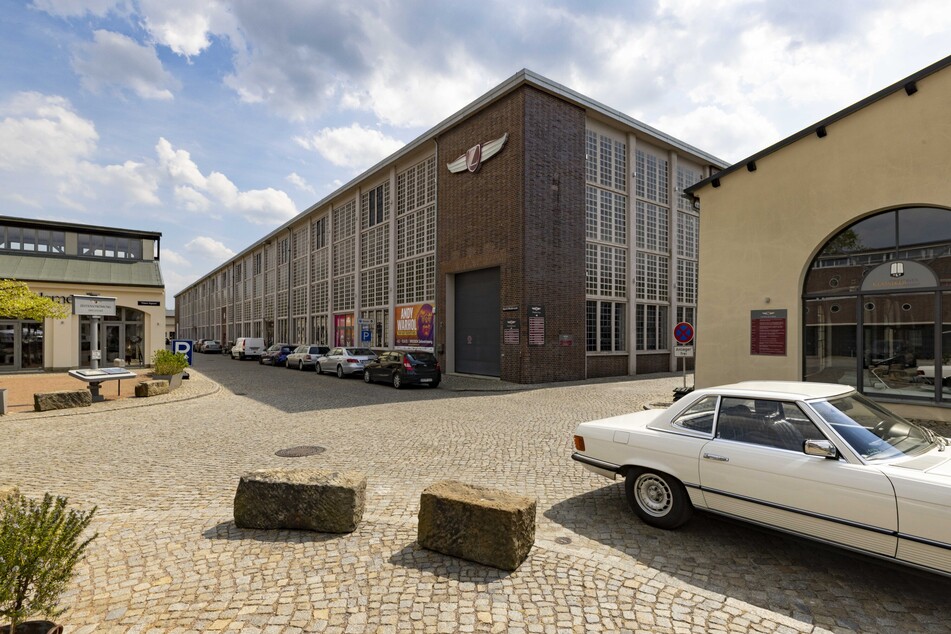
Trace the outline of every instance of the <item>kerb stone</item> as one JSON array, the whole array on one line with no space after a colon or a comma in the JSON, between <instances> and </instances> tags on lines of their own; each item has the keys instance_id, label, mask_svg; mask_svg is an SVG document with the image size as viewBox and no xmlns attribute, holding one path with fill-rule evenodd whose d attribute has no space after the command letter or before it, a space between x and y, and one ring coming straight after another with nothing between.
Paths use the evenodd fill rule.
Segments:
<instances>
[{"instance_id":1,"label":"kerb stone","mask_svg":"<svg viewBox=\"0 0 951 634\"><path fill-rule=\"evenodd\" d=\"M318 469L266 469L251 472L241 477L234 501L235 524L241 528L266 529L297 529L336 533L348 533L354 531L361 520L365 504L366 476L360 472L346 472Z\"/></svg>"},{"instance_id":2,"label":"kerb stone","mask_svg":"<svg viewBox=\"0 0 951 634\"><path fill-rule=\"evenodd\" d=\"M135 397L148 397L166 394L170 392L169 382L164 380L148 380L136 384L135 389Z\"/></svg>"},{"instance_id":3,"label":"kerb stone","mask_svg":"<svg viewBox=\"0 0 951 634\"><path fill-rule=\"evenodd\" d=\"M534 543L536 503L535 499L499 490L453 481L442 481L427 487L421 494L418 528L418 544L424 548L513 572L527 557Z\"/></svg>"},{"instance_id":4,"label":"kerb stone","mask_svg":"<svg viewBox=\"0 0 951 634\"><path fill-rule=\"evenodd\" d=\"M38 412L79 407L89 407L92 402L90 390L66 390L44 393L34 393L34 409Z\"/></svg>"}]
</instances>

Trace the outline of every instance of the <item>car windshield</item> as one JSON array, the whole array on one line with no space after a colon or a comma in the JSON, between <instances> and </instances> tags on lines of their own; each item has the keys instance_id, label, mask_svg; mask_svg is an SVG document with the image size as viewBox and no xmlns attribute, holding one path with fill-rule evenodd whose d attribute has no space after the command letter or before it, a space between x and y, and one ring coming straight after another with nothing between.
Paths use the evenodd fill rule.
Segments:
<instances>
[{"instance_id":1,"label":"car windshield","mask_svg":"<svg viewBox=\"0 0 951 634\"><path fill-rule=\"evenodd\" d=\"M853 449L863 459L874 461L891 459L919 454L926 451L939 441L933 432L908 421L885 409L861 395L853 394L840 398L809 402L812 407Z\"/></svg>"}]
</instances>

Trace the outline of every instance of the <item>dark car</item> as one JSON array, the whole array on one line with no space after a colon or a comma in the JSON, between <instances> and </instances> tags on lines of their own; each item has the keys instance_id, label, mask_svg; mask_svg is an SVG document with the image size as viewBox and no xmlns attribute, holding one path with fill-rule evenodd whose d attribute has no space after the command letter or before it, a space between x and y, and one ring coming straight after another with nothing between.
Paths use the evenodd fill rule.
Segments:
<instances>
[{"instance_id":1,"label":"dark car","mask_svg":"<svg viewBox=\"0 0 951 634\"><path fill-rule=\"evenodd\" d=\"M282 366L286 364L286 358L289 353L293 352L296 346L285 343L276 343L267 348L259 360L259 364L278 366Z\"/></svg>"},{"instance_id":2,"label":"dark car","mask_svg":"<svg viewBox=\"0 0 951 634\"><path fill-rule=\"evenodd\" d=\"M377 359L370 361L365 365L363 374L365 382L384 381L391 384L398 389L406 385L426 385L434 388L439 385L441 378L441 369L435 356L432 352L412 351L388 351L380 353Z\"/></svg>"}]
</instances>

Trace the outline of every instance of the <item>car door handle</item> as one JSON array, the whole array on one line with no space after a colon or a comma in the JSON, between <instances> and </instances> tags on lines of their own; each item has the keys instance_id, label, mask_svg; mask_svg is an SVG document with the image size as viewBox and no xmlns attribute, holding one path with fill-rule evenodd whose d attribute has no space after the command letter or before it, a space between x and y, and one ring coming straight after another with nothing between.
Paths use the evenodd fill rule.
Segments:
<instances>
[{"instance_id":1,"label":"car door handle","mask_svg":"<svg viewBox=\"0 0 951 634\"><path fill-rule=\"evenodd\" d=\"M703 456L705 459L716 460L716 461L729 462L729 458L724 456L708 453L704 453Z\"/></svg>"}]
</instances>

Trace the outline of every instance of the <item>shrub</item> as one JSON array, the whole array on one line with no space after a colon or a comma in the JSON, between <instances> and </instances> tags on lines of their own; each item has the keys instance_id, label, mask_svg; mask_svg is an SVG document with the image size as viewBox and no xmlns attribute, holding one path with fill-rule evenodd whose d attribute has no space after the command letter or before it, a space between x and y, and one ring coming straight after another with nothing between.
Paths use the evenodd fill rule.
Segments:
<instances>
[{"instance_id":1,"label":"shrub","mask_svg":"<svg viewBox=\"0 0 951 634\"><path fill-rule=\"evenodd\" d=\"M174 353L165 349L157 349L153 355L152 359L152 363L154 370L154 374L161 375L172 375L180 373L188 366L188 362L184 353Z\"/></svg>"},{"instance_id":2,"label":"shrub","mask_svg":"<svg viewBox=\"0 0 951 634\"><path fill-rule=\"evenodd\" d=\"M97 533L81 542L82 534L88 526L97 508L87 512L67 510L67 499L46 494L42 501L28 499L17 491L0 503L0 623L4 619L11 621L10 632L15 632L17 624L34 615L41 614L53 619L65 611L57 608L58 599L71 579L75 567L89 543L95 538Z\"/></svg>"}]
</instances>

